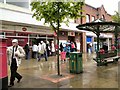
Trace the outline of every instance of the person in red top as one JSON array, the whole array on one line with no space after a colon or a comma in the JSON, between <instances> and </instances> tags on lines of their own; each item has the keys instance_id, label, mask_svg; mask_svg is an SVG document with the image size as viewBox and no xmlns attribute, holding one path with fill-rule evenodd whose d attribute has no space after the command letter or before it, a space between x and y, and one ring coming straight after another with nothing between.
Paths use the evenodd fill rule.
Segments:
<instances>
[{"instance_id":1,"label":"person in red top","mask_svg":"<svg viewBox=\"0 0 120 90\"><path fill-rule=\"evenodd\" d=\"M106 51L102 48L100 48L99 52L101 53L99 54L104 54L105 52Z\"/></svg>"},{"instance_id":2,"label":"person in red top","mask_svg":"<svg viewBox=\"0 0 120 90\"><path fill-rule=\"evenodd\" d=\"M75 50L75 45L72 41L71 43L71 52L74 52Z\"/></svg>"},{"instance_id":3,"label":"person in red top","mask_svg":"<svg viewBox=\"0 0 120 90\"><path fill-rule=\"evenodd\" d=\"M113 44L111 48L113 52L115 49L116 51L116 48Z\"/></svg>"}]
</instances>

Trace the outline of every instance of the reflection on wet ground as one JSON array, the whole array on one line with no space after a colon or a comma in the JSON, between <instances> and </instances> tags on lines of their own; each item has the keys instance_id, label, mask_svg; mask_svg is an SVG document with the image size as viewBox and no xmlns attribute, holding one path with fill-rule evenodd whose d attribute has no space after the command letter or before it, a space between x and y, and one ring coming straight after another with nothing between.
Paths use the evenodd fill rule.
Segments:
<instances>
[{"instance_id":1,"label":"reflection on wet ground","mask_svg":"<svg viewBox=\"0 0 120 90\"><path fill-rule=\"evenodd\" d=\"M45 61L43 57L39 63L38 61L34 59L28 60L23 60L21 65L18 71L18 72L22 74L23 78L21 82L20 83L16 83L15 81L15 86L12 87L15 88L118 88L118 84L119 75L118 64L110 64L107 66L102 66L98 67L96 66L96 62L92 60L95 55L96 54L83 54L83 73L79 74L73 74L69 73L69 60L67 60L64 62L60 61L60 71L62 75L63 76L58 76L57 73L57 59L55 56L51 57L49 57L48 61Z\"/></svg>"}]
</instances>

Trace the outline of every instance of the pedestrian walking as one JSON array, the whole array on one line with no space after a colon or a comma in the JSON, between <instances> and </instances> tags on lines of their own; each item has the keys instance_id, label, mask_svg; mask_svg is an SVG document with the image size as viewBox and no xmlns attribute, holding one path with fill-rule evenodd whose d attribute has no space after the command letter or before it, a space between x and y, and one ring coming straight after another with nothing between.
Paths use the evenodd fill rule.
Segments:
<instances>
[{"instance_id":1,"label":"pedestrian walking","mask_svg":"<svg viewBox=\"0 0 120 90\"><path fill-rule=\"evenodd\" d=\"M33 54L33 58L36 59L37 59L38 46L34 43L33 47L32 48Z\"/></svg>"},{"instance_id":2,"label":"pedestrian walking","mask_svg":"<svg viewBox=\"0 0 120 90\"><path fill-rule=\"evenodd\" d=\"M28 43L24 46L25 54L25 59L28 60L30 56L29 57L30 53L30 49Z\"/></svg>"},{"instance_id":3,"label":"pedestrian walking","mask_svg":"<svg viewBox=\"0 0 120 90\"><path fill-rule=\"evenodd\" d=\"M49 57L51 52L50 47L49 41L46 42L46 49L48 58Z\"/></svg>"},{"instance_id":4,"label":"pedestrian walking","mask_svg":"<svg viewBox=\"0 0 120 90\"><path fill-rule=\"evenodd\" d=\"M65 48L64 46L64 50L66 53L66 57L69 58L70 51L70 47L69 44L66 44Z\"/></svg>"},{"instance_id":5,"label":"pedestrian walking","mask_svg":"<svg viewBox=\"0 0 120 90\"><path fill-rule=\"evenodd\" d=\"M61 42L60 44L60 50L62 53L63 50L63 46Z\"/></svg>"},{"instance_id":6,"label":"pedestrian walking","mask_svg":"<svg viewBox=\"0 0 120 90\"><path fill-rule=\"evenodd\" d=\"M112 51L116 50L116 48L112 43L111 48Z\"/></svg>"},{"instance_id":7,"label":"pedestrian walking","mask_svg":"<svg viewBox=\"0 0 120 90\"><path fill-rule=\"evenodd\" d=\"M77 52L80 52L80 43L78 39L77 38L76 43Z\"/></svg>"},{"instance_id":8,"label":"pedestrian walking","mask_svg":"<svg viewBox=\"0 0 120 90\"><path fill-rule=\"evenodd\" d=\"M60 52L61 61L65 61L66 59L66 53L62 48L61 54Z\"/></svg>"},{"instance_id":9,"label":"pedestrian walking","mask_svg":"<svg viewBox=\"0 0 120 90\"><path fill-rule=\"evenodd\" d=\"M40 53L42 57L42 54L45 59L46 62L48 60L47 57L46 45L42 40L41 43L41 49ZM40 61L40 58L39 59Z\"/></svg>"},{"instance_id":10,"label":"pedestrian walking","mask_svg":"<svg viewBox=\"0 0 120 90\"><path fill-rule=\"evenodd\" d=\"M12 46L11 46L7 48L8 60L10 67L11 72L10 83L9 87L11 87L15 84L14 83L16 77L18 79L17 83L19 83L22 78L22 77L17 71L18 68L21 63L21 60L25 55L24 49L20 46L18 44L18 40L17 39L13 39L12 42Z\"/></svg>"},{"instance_id":11,"label":"pedestrian walking","mask_svg":"<svg viewBox=\"0 0 120 90\"><path fill-rule=\"evenodd\" d=\"M71 42L71 52L74 52L75 50L75 46L74 42Z\"/></svg>"},{"instance_id":12,"label":"pedestrian walking","mask_svg":"<svg viewBox=\"0 0 120 90\"><path fill-rule=\"evenodd\" d=\"M54 41L52 41L51 44L51 48L52 56L55 55L55 48Z\"/></svg>"}]
</instances>

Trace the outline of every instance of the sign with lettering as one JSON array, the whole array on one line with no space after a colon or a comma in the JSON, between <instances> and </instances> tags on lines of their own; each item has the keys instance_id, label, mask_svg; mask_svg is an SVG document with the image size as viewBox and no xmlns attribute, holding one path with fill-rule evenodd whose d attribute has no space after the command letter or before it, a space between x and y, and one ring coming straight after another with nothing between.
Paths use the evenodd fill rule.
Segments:
<instances>
[{"instance_id":1,"label":"sign with lettering","mask_svg":"<svg viewBox=\"0 0 120 90\"><path fill-rule=\"evenodd\" d=\"M23 32L24 31L27 31L27 28L26 27L22 27Z\"/></svg>"},{"instance_id":2,"label":"sign with lettering","mask_svg":"<svg viewBox=\"0 0 120 90\"><path fill-rule=\"evenodd\" d=\"M68 36L75 36L75 32L68 32Z\"/></svg>"}]
</instances>

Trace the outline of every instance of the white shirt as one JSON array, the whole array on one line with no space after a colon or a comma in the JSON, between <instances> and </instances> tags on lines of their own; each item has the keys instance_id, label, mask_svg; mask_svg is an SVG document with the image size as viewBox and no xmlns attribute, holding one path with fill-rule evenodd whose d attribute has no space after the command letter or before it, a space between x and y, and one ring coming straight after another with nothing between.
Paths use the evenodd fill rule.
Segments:
<instances>
[{"instance_id":1,"label":"white shirt","mask_svg":"<svg viewBox=\"0 0 120 90\"><path fill-rule=\"evenodd\" d=\"M55 48L54 43L51 43L51 47L52 47L51 51L54 52L55 52Z\"/></svg>"},{"instance_id":2,"label":"white shirt","mask_svg":"<svg viewBox=\"0 0 120 90\"><path fill-rule=\"evenodd\" d=\"M41 50L46 51L46 44L44 43L42 43L41 48Z\"/></svg>"},{"instance_id":3,"label":"white shirt","mask_svg":"<svg viewBox=\"0 0 120 90\"><path fill-rule=\"evenodd\" d=\"M39 44L38 47L38 52L41 52L41 46L43 45Z\"/></svg>"},{"instance_id":4,"label":"white shirt","mask_svg":"<svg viewBox=\"0 0 120 90\"><path fill-rule=\"evenodd\" d=\"M77 44L77 50L80 50L80 43L79 42L75 43Z\"/></svg>"},{"instance_id":5,"label":"white shirt","mask_svg":"<svg viewBox=\"0 0 120 90\"><path fill-rule=\"evenodd\" d=\"M34 44L32 48L33 51L36 52L38 51L38 46Z\"/></svg>"}]
</instances>

